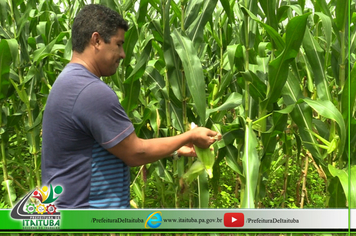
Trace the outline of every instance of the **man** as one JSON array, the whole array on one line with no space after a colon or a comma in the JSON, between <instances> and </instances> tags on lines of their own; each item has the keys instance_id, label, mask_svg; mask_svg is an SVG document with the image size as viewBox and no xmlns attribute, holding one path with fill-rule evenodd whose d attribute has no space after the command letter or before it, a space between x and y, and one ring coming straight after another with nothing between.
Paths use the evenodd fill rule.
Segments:
<instances>
[{"instance_id":1,"label":"man","mask_svg":"<svg viewBox=\"0 0 356 236\"><path fill-rule=\"evenodd\" d=\"M63 192L55 203L60 208L130 208L130 179L129 166L137 166L153 162L172 155L177 149L180 156L195 156L194 149L187 146L193 144L206 149L216 140L211 137L218 135L214 131L200 127L177 136L145 140L137 137L133 126L119 102L115 92L100 80L100 76L109 76L115 73L121 59L126 56L123 49L124 35L128 28L127 24L117 12L100 5L86 5L79 13L74 21L72 29L72 44L73 54L72 59L55 81L47 101L43 119L42 174L42 181L44 185L59 185L63 186Z\"/></svg>"}]
</instances>

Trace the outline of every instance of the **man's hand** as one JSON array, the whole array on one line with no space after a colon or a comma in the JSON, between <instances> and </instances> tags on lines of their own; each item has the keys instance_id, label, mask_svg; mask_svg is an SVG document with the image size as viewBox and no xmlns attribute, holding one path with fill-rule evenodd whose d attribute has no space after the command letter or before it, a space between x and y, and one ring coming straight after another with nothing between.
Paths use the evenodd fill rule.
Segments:
<instances>
[{"instance_id":1,"label":"man's hand","mask_svg":"<svg viewBox=\"0 0 356 236\"><path fill-rule=\"evenodd\" d=\"M122 160L129 166L138 166L156 161L170 155L176 150L179 150L177 154L184 156L196 156L195 151L191 146L194 145L201 148L207 148L217 140L221 139L218 133L209 129L202 127L198 127L179 135L170 137L150 139L144 139L138 138L134 132L119 143L113 147L108 149L108 151Z\"/></svg>"},{"instance_id":2,"label":"man's hand","mask_svg":"<svg viewBox=\"0 0 356 236\"><path fill-rule=\"evenodd\" d=\"M198 147L206 149L216 141L221 139L221 134L218 133L218 132L202 127L197 127L187 132L191 132L191 143L197 146Z\"/></svg>"},{"instance_id":3,"label":"man's hand","mask_svg":"<svg viewBox=\"0 0 356 236\"><path fill-rule=\"evenodd\" d=\"M193 146L193 144L188 144L184 146L182 146L182 147L178 149L178 156L192 157L196 157L197 156L195 150Z\"/></svg>"}]
</instances>

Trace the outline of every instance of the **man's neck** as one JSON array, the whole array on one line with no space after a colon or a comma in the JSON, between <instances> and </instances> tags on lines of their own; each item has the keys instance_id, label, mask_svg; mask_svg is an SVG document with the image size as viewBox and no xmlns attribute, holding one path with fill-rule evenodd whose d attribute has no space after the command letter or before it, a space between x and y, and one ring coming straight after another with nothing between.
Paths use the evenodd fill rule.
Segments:
<instances>
[{"instance_id":1,"label":"man's neck","mask_svg":"<svg viewBox=\"0 0 356 236\"><path fill-rule=\"evenodd\" d=\"M99 77L101 77L101 76L98 69L95 65L91 59L93 57L84 52L82 53L80 53L73 51L73 55L71 60L70 63L75 63L83 65L84 67L92 73Z\"/></svg>"}]
</instances>

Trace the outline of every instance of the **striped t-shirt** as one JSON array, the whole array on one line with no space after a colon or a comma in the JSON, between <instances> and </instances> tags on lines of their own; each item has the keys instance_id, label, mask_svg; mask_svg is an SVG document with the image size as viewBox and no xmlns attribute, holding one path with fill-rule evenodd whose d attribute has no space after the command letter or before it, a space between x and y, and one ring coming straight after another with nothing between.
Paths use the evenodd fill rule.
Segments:
<instances>
[{"instance_id":1,"label":"striped t-shirt","mask_svg":"<svg viewBox=\"0 0 356 236\"><path fill-rule=\"evenodd\" d=\"M116 93L96 76L79 64L69 63L56 80L48 97L43 117L42 146L42 185L63 186L63 191L56 201L56 208L128 208L130 199L130 179L129 168L124 162L107 151L107 149L115 146L134 131L133 126L119 102Z\"/></svg>"}]
</instances>

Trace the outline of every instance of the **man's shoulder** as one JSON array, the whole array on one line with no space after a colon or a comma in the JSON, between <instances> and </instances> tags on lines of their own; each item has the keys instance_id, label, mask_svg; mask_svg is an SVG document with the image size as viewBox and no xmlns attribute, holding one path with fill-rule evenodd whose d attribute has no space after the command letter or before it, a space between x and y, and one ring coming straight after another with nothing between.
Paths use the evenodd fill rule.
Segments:
<instances>
[{"instance_id":1,"label":"man's shoulder","mask_svg":"<svg viewBox=\"0 0 356 236\"><path fill-rule=\"evenodd\" d=\"M75 79L75 81L81 81L79 80L86 78L84 79L100 80L99 78L88 70L82 65L77 63L68 63L63 70L59 75L57 79L58 80Z\"/></svg>"},{"instance_id":2,"label":"man's shoulder","mask_svg":"<svg viewBox=\"0 0 356 236\"><path fill-rule=\"evenodd\" d=\"M95 86L97 90L104 90L111 89L107 85L96 76L89 71L83 66L75 63L71 63L67 65L59 75L53 85L52 90L56 91L60 91L60 94L67 93L74 93L78 95L84 90L88 87Z\"/></svg>"}]
</instances>

